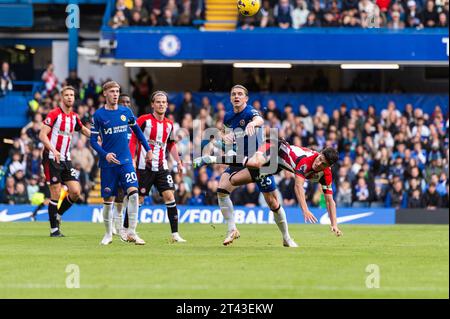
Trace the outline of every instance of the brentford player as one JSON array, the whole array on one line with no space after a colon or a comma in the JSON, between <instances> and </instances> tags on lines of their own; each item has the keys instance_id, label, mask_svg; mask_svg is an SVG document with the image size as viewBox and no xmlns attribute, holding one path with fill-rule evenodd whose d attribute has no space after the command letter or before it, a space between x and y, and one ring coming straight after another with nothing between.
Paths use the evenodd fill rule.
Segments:
<instances>
[{"instance_id":1,"label":"brentford player","mask_svg":"<svg viewBox=\"0 0 450 319\"><path fill-rule=\"evenodd\" d=\"M295 192L306 222L316 223L317 219L308 208L306 201L304 189L304 184L305 180L320 183L325 197L328 212L331 223L331 230L338 236L343 235L337 225L336 212L336 205L333 198L332 183L332 175L330 167L338 160L338 152L332 148L326 148L319 153L313 150L303 147L292 146L282 139L278 139L277 144L273 141L268 141L250 158L245 157L241 159L237 155L229 156L203 156L201 161L208 164L225 163L231 166L242 167L248 168L230 176L230 181L232 185L237 186L248 184L253 182L263 175L260 170L265 166L268 166L270 161L270 154L278 154L277 161L278 173L282 170L286 170L295 174Z\"/></svg>"},{"instance_id":2,"label":"brentford player","mask_svg":"<svg viewBox=\"0 0 450 319\"><path fill-rule=\"evenodd\" d=\"M145 159L147 154L146 150L138 142L135 135L132 136L130 143L130 150L133 157L137 153L137 167L139 186L139 192L140 204L143 205L144 197L148 195L154 184L162 196L166 205L172 233L172 242L187 242L178 234L178 213L174 193L174 186L173 179L169 171L166 155L167 150L177 163L180 173L183 165L179 156L176 144L173 138L173 122L169 120L165 117L168 105L168 96L166 92L162 91L155 91L151 97L151 104L153 109L153 113L144 115L138 118L137 122L150 146L153 158L151 162L146 163Z\"/></svg>"},{"instance_id":3,"label":"brentford player","mask_svg":"<svg viewBox=\"0 0 450 319\"><path fill-rule=\"evenodd\" d=\"M82 124L77 114L72 111L75 100L76 90L71 86L64 86L60 92L62 102L60 106L49 113L43 123L44 124L40 132L39 137L45 147L42 162L47 183L50 184L51 197L48 210L51 229L50 237L65 237L59 230L61 216L78 200L81 190L80 184L78 180L79 176L79 172L72 167L70 155L71 147L71 142L74 131L80 131L85 136L90 137L90 130ZM58 209L58 201L61 191L61 183L64 183L68 189L68 193Z\"/></svg>"}]
</instances>

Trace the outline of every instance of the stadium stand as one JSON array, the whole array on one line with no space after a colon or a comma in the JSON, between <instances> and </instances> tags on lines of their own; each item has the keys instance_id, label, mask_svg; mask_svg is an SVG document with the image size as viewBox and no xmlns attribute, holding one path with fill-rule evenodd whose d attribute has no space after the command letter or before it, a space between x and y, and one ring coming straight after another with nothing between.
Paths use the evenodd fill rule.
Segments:
<instances>
[{"instance_id":1,"label":"stadium stand","mask_svg":"<svg viewBox=\"0 0 450 319\"><path fill-rule=\"evenodd\" d=\"M279 129L280 134L292 144L320 149L326 146L338 147L340 151L340 161L333 171L335 179L334 188L338 205L345 207L401 207L416 206L420 207L449 205L445 199L448 193L448 165L449 161L448 142L449 127L448 112L448 96L396 94L392 95L370 94L365 95L337 94L264 94L252 94L251 103L263 114L267 124ZM167 116L175 121L178 144L183 156L186 173L182 181L171 163L180 204L201 205L212 204L222 167L204 168L194 173L190 166L192 161L189 151L192 147L193 119L200 120L205 127L221 127L225 109L227 105L227 93L205 93L199 92L194 94L170 93L170 105ZM24 122L28 113L31 120L15 138L9 157L2 169L0 188L1 202L14 203L17 196L7 193L18 184L24 184L26 192L33 191L40 182L43 188L41 169L36 166L36 156L43 148L36 136L45 115L58 104L58 95L44 89L28 99L37 103L40 107L27 110L27 98L21 95L9 95L0 99L0 110L2 116L18 116L8 120L12 123ZM73 161L76 168L80 170L83 193L81 203L99 203L101 199L95 158L86 138L80 135L75 137L73 143ZM76 110L85 125L90 125L90 116L104 102L96 82L81 84L81 99ZM292 175L285 173L276 178L286 206L295 205ZM249 205L264 204L256 190L243 187L234 193L236 204ZM307 202L313 206L322 206L324 202L318 187L307 185ZM146 203L161 203L161 199L157 193L153 193ZM20 105L20 112L6 105ZM417 193L426 194L417 202ZM437 202L429 198L440 198Z\"/></svg>"}]
</instances>

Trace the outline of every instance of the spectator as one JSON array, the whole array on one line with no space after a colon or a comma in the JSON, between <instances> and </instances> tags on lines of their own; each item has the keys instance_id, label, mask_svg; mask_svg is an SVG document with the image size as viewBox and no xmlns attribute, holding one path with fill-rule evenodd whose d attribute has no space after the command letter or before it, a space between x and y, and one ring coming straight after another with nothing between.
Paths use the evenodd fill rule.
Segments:
<instances>
[{"instance_id":1,"label":"spectator","mask_svg":"<svg viewBox=\"0 0 450 319\"><path fill-rule=\"evenodd\" d=\"M293 177L292 173L289 172L284 170L283 177L280 182L279 181L278 187L283 199L283 205L286 206L292 206L296 205L296 199L294 186L295 184L295 180Z\"/></svg>"},{"instance_id":2,"label":"spectator","mask_svg":"<svg viewBox=\"0 0 450 319\"><path fill-rule=\"evenodd\" d=\"M336 200L336 204L340 207L351 207L352 205L352 191L350 183L346 180L345 180L339 185Z\"/></svg>"},{"instance_id":3,"label":"spectator","mask_svg":"<svg viewBox=\"0 0 450 319\"><path fill-rule=\"evenodd\" d=\"M119 10L118 12L117 10L113 17L109 20L108 24L111 28L115 29L123 27L127 27L129 25L128 20L125 16L125 15L123 11Z\"/></svg>"},{"instance_id":4,"label":"spectator","mask_svg":"<svg viewBox=\"0 0 450 319\"><path fill-rule=\"evenodd\" d=\"M405 23L401 20L401 16L399 12L397 11L395 11L391 13L392 21L388 22L387 27L390 29L404 29L405 27Z\"/></svg>"},{"instance_id":5,"label":"spectator","mask_svg":"<svg viewBox=\"0 0 450 319\"><path fill-rule=\"evenodd\" d=\"M134 5L132 11L131 9L131 13L132 21L136 19L133 19L133 14L138 11L140 19L138 25L147 25L149 21L149 14L147 10L144 6L143 4L143 0L134 0Z\"/></svg>"},{"instance_id":6,"label":"spectator","mask_svg":"<svg viewBox=\"0 0 450 319\"><path fill-rule=\"evenodd\" d=\"M153 90L153 80L151 75L147 73L147 71L142 67L139 72L136 76L136 80L130 82L133 87L133 97L138 108L138 117L146 113L146 108L150 103L150 95Z\"/></svg>"},{"instance_id":7,"label":"spectator","mask_svg":"<svg viewBox=\"0 0 450 319\"><path fill-rule=\"evenodd\" d=\"M132 11L131 16L131 20L129 21L129 25L132 26L142 26L146 25L146 24L142 18L140 11Z\"/></svg>"},{"instance_id":8,"label":"spectator","mask_svg":"<svg viewBox=\"0 0 450 319\"><path fill-rule=\"evenodd\" d=\"M389 192L387 202L388 200L388 207L401 208L406 208L407 198L407 196L403 189L403 185L401 181L397 179L397 181L393 183L393 187L392 188Z\"/></svg>"},{"instance_id":9,"label":"spectator","mask_svg":"<svg viewBox=\"0 0 450 319\"><path fill-rule=\"evenodd\" d=\"M171 10L169 9L164 9L163 13L159 21L158 25L161 26L174 26L176 23L176 21Z\"/></svg>"},{"instance_id":10,"label":"spectator","mask_svg":"<svg viewBox=\"0 0 450 319\"><path fill-rule=\"evenodd\" d=\"M192 97L192 93L189 91L185 91L183 101L181 105L181 118L184 118L186 114L191 114L192 118L196 118L199 112L197 106L193 101Z\"/></svg>"},{"instance_id":11,"label":"spectator","mask_svg":"<svg viewBox=\"0 0 450 319\"><path fill-rule=\"evenodd\" d=\"M193 19L194 13L196 19L200 19L201 18L201 8L200 11L196 11L194 12L193 8L194 6L191 0L183 0L181 3L181 9L177 18L177 25L184 26L191 26L193 21Z\"/></svg>"},{"instance_id":12,"label":"spectator","mask_svg":"<svg viewBox=\"0 0 450 319\"><path fill-rule=\"evenodd\" d=\"M259 13L261 17L260 20L260 27L264 28L266 27L270 27L275 25L275 20L274 13L269 0L263 0L262 2L262 6ZM249 87L248 90L252 91Z\"/></svg>"},{"instance_id":13,"label":"spectator","mask_svg":"<svg viewBox=\"0 0 450 319\"><path fill-rule=\"evenodd\" d=\"M20 182L16 184L16 190L13 196L13 200L14 204L28 204L30 203L27 192L26 191L25 185L22 183Z\"/></svg>"},{"instance_id":14,"label":"spectator","mask_svg":"<svg viewBox=\"0 0 450 319\"><path fill-rule=\"evenodd\" d=\"M16 183L15 185L15 180L12 176L8 176L6 180L5 188L3 192L2 201L2 203L9 204L14 204L14 195L16 190L15 189Z\"/></svg>"},{"instance_id":15,"label":"spectator","mask_svg":"<svg viewBox=\"0 0 450 319\"><path fill-rule=\"evenodd\" d=\"M278 27L285 29L290 28L292 25L292 19L293 7L289 2L289 0L279 0L278 4L274 6L274 13L275 21Z\"/></svg>"},{"instance_id":16,"label":"spectator","mask_svg":"<svg viewBox=\"0 0 450 319\"><path fill-rule=\"evenodd\" d=\"M363 178L359 178L356 185L354 186L352 200L353 200L352 205L354 207L368 207L371 200L371 193L365 179Z\"/></svg>"},{"instance_id":17,"label":"spectator","mask_svg":"<svg viewBox=\"0 0 450 319\"><path fill-rule=\"evenodd\" d=\"M13 89L13 82L15 79L15 74L10 71L10 67L8 62L4 61L6 62L3 62L1 67L0 86L0 96L5 95L8 91L12 91Z\"/></svg>"},{"instance_id":18,"label":"spectator","mask_svg":"<svg viewBox=\"0 0 450 319\"><path fill-rule=\"evenodd\" d=\"M188 203L188 205L193 206L204 206L205 204L205 197L200 187L201 186L195 185L194 184L192 196L189 200Z\"/></svg>"},{"instance_id":19,"label":"spectator","mask_svg":"<svg viewBox=\"0 0 450 319\"><path fill-rule=\"evenodd\" d=\"M179 185L178 183L178 188L175 192L175 198L178 205L186 205L191 197L191 194L187 191L186 186L184 183L180 183Z\"/></svg>"},{"instance_id":20,"label":"spectator","mask_svg":"<svg viewBox=\"0 0 450 319\"><path fill-rule=\"evenodd\" d=\"M422 204L421 193L418 189L415 189L411 194L408 199L408 208L423 208Z\"/></svg>"},{"instance_id":21,"label":"spectator","mask_svg":"<svg viewBox=\"0 0 450 319\"><path fill-rule=\"evenodd\" d=\"M439 15L437 27L442 28L448 28L448 14L441 12Z\"/></svg>"},{"instance_id":22,"label":"spectator","mask_svg":"<svg viewBox=\"0 0 450 319\"><path fill-rule=\"evenodd\" d=\"M308 15L306 23L305 22L304 27L320 27L321 25L321 23L314 12L310 12ZM309 87L308 85L304 85L304 91L309 91Z\"/></svg>"},{"instance_id":23,"label":"spectator","mask_svg":"<svg viewBox=\"0 0 450 319\"><path fill-rule=\"evenodd\" d=\"M416 27L414 28L421 26L422 23L420 19L420 14L417 8L416 1L414 0L410 0L406 3L408 8L406 12L406 23L408 27Z\"/></svg>"},{"instance_id":24,"label":"spectator","mask_svg":"<svg viewBox=\"0 0 450 319\"><path fill-rule=\"evenodd\" d=\"M294 29L298 29L304 25L307 21L307 18L309 14L308 6L305 0L296 0L296 6L292 13L292 26Z\"/></svg>"},{"instance_id":25,"label":"spectator","mask_svg":"<svg viewBox=\"0 0 450 319\"><path fill-rule=\"evenodd\" d=\"M26 188L26 191L28 195L28 199L30 203L31 202L34 195L39 192L40 186L39 188L38 180L39 182L39 177L38 175L34 175L30 177L29 182Z\"/></svg>"},{"instance_id":26,"label":"spectator","mask_svg":"<svg viewBox=\"0 0 450 319\"><path fill-rule=\"evenodd\" d=\"M72 70L69 73L69 77L65 79L66 85L68 85L74 87L76 90L78 96L80 91L80 90L82 87L82 80L78 77L77 72L78 71Z\"/></svg>"},{"instance_id":27,"label":"spectator","mask_svg":"<svg viewBox=\"0 0 450 319\"><path fill-rule=\"evenodd\" d=\"M426 209L433 210L438 208L441 207L441 195L440 197L436 190L436 185L433 183L431 183L428 188L428 189L424 194L422 198L423 202L422 204Z\"/></svg>"},{"instance_id":28,"label":"spectator","mask_svg":"<svg viewBox=\"0 0 450 319\"><path fill-rule=\"evenodd\" d=\"M26 164L25 162L21 160L21 156L20 153L14 153L12 157L12 162L9 166L9 171L11 175L13 175L18 171L25 171L26 169Z\"/></svg>"},{"instance_id":29,"label":"spectator","mask_svg":"<svg viewBox=\"0 0 450 319\"><path fill-rule=\"evenodd\" d=\"M40 175L41 169L41 149L37 148L33 148L31 155L32 156L28 155L27 157L26 164L26 176L27 178L31 178L33 176ZM90 155L92 156L91 152Z\"/></svg>"},{"instance_id":30,"label":"spectator","mask_svg":"<svg viewBox=\"0 0 450 319\"><path fill-rule=\"evenodd\" d=\"M248 207L253 207L258 206L260 192L256 189L256 185L253 183L251 183L246 185L241 189L239 191L239 199L237 202L238 205L240 205Z\"/></svg>"},{"instance_id":31,"label":"spectator","mask_svg":"<svg viewBox=\"0 0 450 319\"><path fill-rule=\"evenodd\" d=\"M46 70L42 75L42 79L45 83L45 87L47 96L53 97L53 95L58 94L59 84L58 85L58 80L55 74L54 73L54 67L52 63L48 63Z\"/></svg>"},{"instance_id":32,"label":"spectator","mask_svg":"<svg viewBox=\"0 0 450 319\"><path fill-rule=\"evenodd\" d=\"M435 27L439 20L439 18L438 13L435 6L435 2L433 0L429 0L426 2L426 6L423 10L421 14L421 20L424 26L427 27Z\"/></svg>"}]
</instances>

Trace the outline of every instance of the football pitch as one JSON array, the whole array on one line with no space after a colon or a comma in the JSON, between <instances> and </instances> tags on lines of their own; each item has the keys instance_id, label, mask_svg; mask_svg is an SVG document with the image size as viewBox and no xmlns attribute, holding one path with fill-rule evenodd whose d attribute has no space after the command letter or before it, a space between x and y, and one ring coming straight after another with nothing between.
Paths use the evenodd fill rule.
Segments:
<instances>
[{"instance_id":1,"label":"football pitch","mask_svg":"<svg viewBox=\"0 0 450 319\"><path fill-rule=\"evenodd\" d=\"M189 241L184 244L169 244L169 224L139 224L138 230L141 237L147 241L147 245L141 246L121 242L117 237L111 245L104 247L99 245L104 229L102 224L64 222L61 229L67 238L48 238L48 223L20 223L0 223L0 298L242 298L449 298L449 226L422 226L402 225L384 226L340 225L345 236L338 238L330 233L327 226L315 225L290 225L290 232L300 247L295 249L282 247L281 238L276 225L240 225L241 238L227 248L221 244L226 232L226 225L180 224L181 235ZM79 288L70 289L65 285L79 272Z\"/></svg>"}]
</instances>

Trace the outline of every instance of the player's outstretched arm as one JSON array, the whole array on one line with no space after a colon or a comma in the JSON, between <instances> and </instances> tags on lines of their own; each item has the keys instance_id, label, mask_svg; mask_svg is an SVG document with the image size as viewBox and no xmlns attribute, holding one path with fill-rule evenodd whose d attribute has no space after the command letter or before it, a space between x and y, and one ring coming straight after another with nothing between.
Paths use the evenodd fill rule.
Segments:
<instances>
[{"instance_id":1,"label":"player's outstretched arm","mask_svg":"<svg viewBox=\"0 0 450 319\"><path fill-rule=\"evenodd\" d=\"M255 135L257 126L258 127L262 127L264 124L264 119L260 116L255 116L251 122L247 124L246 129L246 131L247 135L251 136Z\"/></svg>"},{"instance_id":2,"label":"player's outstretched arm","mask_svg":"<svg viewBox=\"0 0 450 319\"><path fill-rule=\"evenodd\" d=\"M337 222L336 205L332 194L325 194L325 199L328 213L331 223L330 227L332 232L333 232L338 236L344 235L343 234L340 230L337 225Z\"/></svg>"},{"instance_id":3,"label":"player's outstretched arm","mask_svg":"<svg viewBox=\"0 0 450 319\"><path fill-rule=\"evenodd\" d=\"M59 163L60 161L60 154L54 147L51 143L48 137L49 132L50 134L51 129L49 126L45 125L43 125L41 130L39 134L39 138L40 140L44 145L46 149L54 154L56 162Z\"/></svg>"},{"instance_id":4,"label":"player's outstretched arm","mask_svg":"<svg viewBox=\"0 0 450 319\"><path fill-rule=\"evenodd\" d=\"M91 137L91 133L90 129L89 129L85 126L83 125L81 129L81 133L87 137L91 138L89 137Z\"/></svg>"},{"instance_id":5,"label":"player's outstretched arm","mask_svg":"<svg viewBox=\"0 0 450 319\"><path fill-rule=\"evenodd\" d=\"M132 130L136 137L142 145L146 151L147 152L151 152L151 149L142 131L138 125L136 124L131 126Z\"/></svg>"},{"instance_id":6,"label":"player's outstretched arm","mask_svg":"<svg viewBox=\"0 0 450 319\"><path fill-rule=\"evenodd\" d=\"M317 223L317 219L312 213L309 209L307 205L306 200L304 189L304 184L305 178L299 175L296 175L295 180L295 190L296 196L303 213L305 219L305 223L309 222L313 223Z\"/></svg>"}]
</instances>

